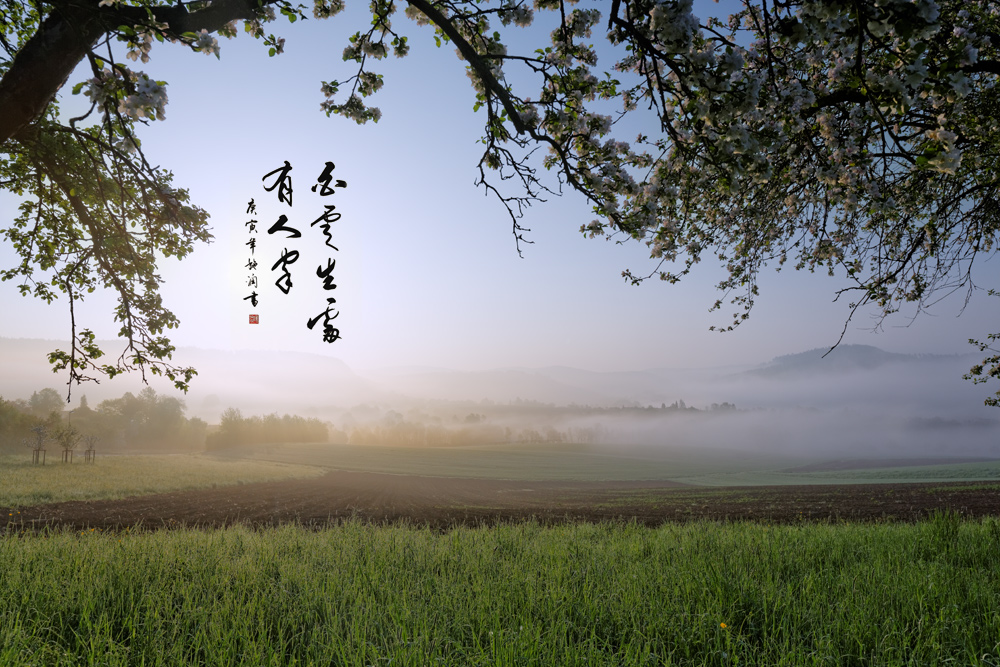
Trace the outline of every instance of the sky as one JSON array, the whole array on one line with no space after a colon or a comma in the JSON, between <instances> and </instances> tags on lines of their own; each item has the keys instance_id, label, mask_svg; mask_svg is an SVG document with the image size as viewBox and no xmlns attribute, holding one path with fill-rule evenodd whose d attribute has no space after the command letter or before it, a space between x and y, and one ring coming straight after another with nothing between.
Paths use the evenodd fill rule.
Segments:
<instances>
[{"instance_id":1,"label":"sky","mask_svg":"<svg viewBox=\"0 0 1000 667\"><path fill-rule=\"evenodd\" d=\"M832 302L843 280L800 272L766 270L760 280L761 295L749 320L732 333L714 333L708 327L729 324L732 307L710 314L724 270L707 260L677 286L651 280L636 288L620 277L625 268L637 273L654 268L645 245L584 238L578 228L593 218L586 201L572 193L532 207L521 223L531 231L519 257L504 206L474 185L484 113L473 113L474 92L452 47L434 48L431 30L397 16L397 24L410 38L411 56L379 62L374 69L385 76L385 88L369 101L384 112L380 123L364 125L320 112L320 82L348 78L356 65L340 60L348 34L366 27L367 3L353 3L333 20L271 23L267 29L287 39L284 54L270 58L264 45L243 34L233 40L220 39L221 59L173 45L154 45L149 63L135 67L168 84L166 120L152 123L139 134L150 161L174 172L176 185L190 189L192 201L209 211L214 243L199 246L188 259L162 262L163 298L182 323L169 334L175 345L228 350L281 350L330 355L358 370L408 366L477 370L504 367L571 366L595 371L705 367L761 363L775 356L835 344L844 326L848 305ZM963 313L964 298L950 297L913 321L903 312L874 333L872 312L859 312L847 328L843 342L874 345L897 353L974 353L967 341L1000 329L1000 301L977 292ZM69 339L69 312L65 300L49 305L19 296L15 284L0 283L0 337ZM305 322L325 310L325 294L313 271L329 257L334 258L341 339L330 345ZM93 295L77 311L77 321L107 339L116 337L113 294ZM253 309L247 300L247 203L252 197L259 208L259 305ZM290 208L262 189L262 177L287 161L292 165L293 204ZM285 248L300 250L290 293L279 293L270 267ZM328 199L308 190L328 160L336 164L334 175L349 185ZM332 228L336 253L324 247L320 231L308 226L331 201L343 217ZM282 213L304 236L286 241L262 232ZM545 29L524 32L511 49L544 46ZM980 265L977 282L996 285L996 260ZM6 193L0 195L0 220L12 219L18 202ZM0 265L16 261L8 243L0 242ZM250 313L258 314L261 323L249 325ZM79 69L69 84L87 77Z\"/></svg>"}]
</instances>

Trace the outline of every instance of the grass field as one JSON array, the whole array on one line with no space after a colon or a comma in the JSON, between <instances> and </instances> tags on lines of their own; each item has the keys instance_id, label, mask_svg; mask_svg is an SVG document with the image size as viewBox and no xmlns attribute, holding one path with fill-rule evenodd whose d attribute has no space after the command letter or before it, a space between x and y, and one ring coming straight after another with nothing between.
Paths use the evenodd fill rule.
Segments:
<instances>
[{"instance_id":1,"label":"grass field","mask_svg":"<svg viewBox=\"0 0 1000 667\"><path fill-rule=\"evenodd\" d=\"M742 470L771 470L804 462L814 462L816 457L795 457L700 450L693 448L662 452L635 450L617 452L588 445L532 443L461 447L400 447L357 445L311 444L277 445L244 450L233 450L231 454L259 460L314 465L345 470L454 477L474 477L499 479L550 480L597 480L668 479L701 475L736 473Z\"/></svg>"},{"instance_id":2,"label":"grass field","mask_svg":"<svg viewBox=\"0 0 1000 667\"><path fill-rule=\"evenodd\" d=\"M758 471L718 472L700 475L674 477L675 481L691 484L709 486L797 485L808 484L856 484L918 482L991 481L1000 480L1000 461L920 466L883 467L840 471L792 472L757 470Z\"/></svg>"},{"instance_id":3,"label":"grass field","mask_svg":"<svg viewBox=\"0 0 1000 667\"><path fill-rule=\"evenodd\" d=\"M77 463L70 464L52 463L42 466L31 465L29 457L0 456L0 506L13 507L71 500L108 499L209 487L317 476L325 471L317 467L259 461L224 461L203 456L187 455L164 456L106 456L98 458L93 464Z\"/></svg>"},{"instance_id":4,"label":"grass field","mask_svg":"<svg viewBox=\"0 0 1000 667\"><path fill-rule=\"evenodd\" d=\"M234 450L229 455L257 460L310 465L347 470L451 477L538 480L670 480L688 484L710 486L733 486L956 481L987 481L1000 479L1000 461L936 465L865 468L848 470L805 472L788 472L789 468L822 461L817 455L797 455L728 451L692 448L665 449L596 447L591 445L543 444L427 448L320 444L293 444Z\"/></svg>"},{"instance_id":5,"label":"grass field","mask_svg":"<svg viewBox=\"0 0 1000 667\"><path fill-rule=\"evenodd\" d=\"M351 520L319 529L300 527L99 531L62 529L20 532L16 519L0 539L0 667L92 665L373 665L818 665L1000 665L1000 518L963 519L951 512L917 523L724 523L701 521L648 528L621 522L540 525L534 521L438 531L401 524L381 525ZM320 474L322 467L189 456L108 457L95 464L32 466L22 461L0 460L0 503L15 505L75 498L113 498L153 492ZM289 448L279 454L321 465L320 450ZM512 448L504 473L523 473L524 453ZM713 475L708 458L691 458L684 470ZM497 464L504 452L488 451L477 460ZM609 460L604 466L618 475L631 464ZM429 465L426 460L396 458L395 465ZM749 491L704 489L703 494L744 494ZM583 457L567 469L587 472ZM333 448L325 454L348 458L349 451ZM468 470L476 454L451 470ZM371 452L353 452L358 465Z\"/></svg>"},{"instance_id":6,"label":"grass field","mask_svg":"<svg viewBox=\"0 0 1000 667\"><path fill-rule=\"evenodd\" d=\"M292 527L255 531L241 528L112 534L59 532L0 538L0 665L648 665L996 665L1000 660L1000 525L994 518L977 523L941 515L923 524L811 525L793 526L699 523L648 529L625 524L580 524L546 528L530 523L436 533L415 528L348 523L318 531Z\"/></svg>"}]
</instances>

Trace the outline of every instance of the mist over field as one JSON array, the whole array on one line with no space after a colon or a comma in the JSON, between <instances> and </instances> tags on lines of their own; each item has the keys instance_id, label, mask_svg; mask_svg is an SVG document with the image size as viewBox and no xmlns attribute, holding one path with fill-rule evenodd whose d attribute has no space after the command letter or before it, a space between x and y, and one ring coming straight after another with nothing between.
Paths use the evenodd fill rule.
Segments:
<instances>
[{"instance_id":1,"label":"mist over field","mask_svg":"<svg viewBox=\"0 0 1000 667\"><path fill-rule=\"evenodd\" d=\"M739 451L838 458L1000 457L1000 412L982 405L987 390L960 377L976 360L976 355L901 355L866 346L847 345L822 358L826 350L799 351L764 363L734 367L597 372L565 367L491 369L475 372L413 367L357 372L336 358L298 353L273 352L241 353L182 348L175 353L175 361L199 369L187 396L159 378L149 378L156 393L182 399L186 415L216 425L227 408L238 408L243 416L297 414L328 423L332 443L418 446L471 446L491 444L566 446L579 444L593 451L655 459L689 448L717 451L720 458ZM0 338L0 397L23 400L46 386L65 394L64 376L50 373L44 355L61 344L51 341ZM74 386L70 410L86 395L90 406L144 388L136 374L111 381Z\"/></svg>"}]
</instances>

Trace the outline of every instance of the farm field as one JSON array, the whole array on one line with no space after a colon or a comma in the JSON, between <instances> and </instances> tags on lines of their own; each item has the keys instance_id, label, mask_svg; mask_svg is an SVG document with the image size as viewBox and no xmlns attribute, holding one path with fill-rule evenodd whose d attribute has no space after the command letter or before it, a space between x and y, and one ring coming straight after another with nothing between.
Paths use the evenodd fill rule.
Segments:
<instances>
[{"instance_id":1,"label":"farm field","mask_svg":"<svg viewBox=\"0 0 1000 667\"><path fill-rule=\"evenodd\" d=\"M446 477L536 480L608 480L669 479L677 476L735 472L741 470L814 463L816 458L806 458L752 455L733 452L709 452L692 449L678 449L658 456L638 451L621 451L601 450L591 445L567 443L548 444L531 443L456 447L398 447L370 445L294 444L235 449L219 455L286 463L314 465L343 470Z\"/></svg>"},{"instance_id":2,"label":"farm field","mask_svg":"<svg viewBox=\"0 0 1000 667\"><path fill-rule=\"evenodd\" d=\"M224 460L248 459L324 467L330 469L441 477L563 481L570 480L667 480L688 484L714 486L837 484L900 482L967 481L1000 480L1000 459L969 459L956 457L834 460L818 455L764 453L695 448L621 447L563 443L555 444L532 443L461 447L400 447L357 445L311 444L278 445L232 450L218 454Z\"/></svg>"},{"instance_id":3,"label":"farm field","mask_svg":"<svg viewBox=\"0 0 1000 667\"><path fill-rule=\"evenodd\" d=\"M86 499L39 503L0 502L0 665L696 665L1000 665L1000 481L968 481L807 485L693 486L666 479L511 479L364 472L212 457L198 488L134 495L135 479L167 466L160 458L120 457L116 471ZM789 475L864 474L858 462L803 463L814 468ZM31 474L96 474L101 463L38 467ZM287 478L253 483L234 473L267 470ZM689 459L688 471L711 462ZM882 466L866 472L918 468ZM989 466L965 462L934 466Z\"/></svg>"},{"instance_id":4,"label":"farm field","mask_svg":"<svg viewBox=\"0 0 1000 667\"><path fill-rule=\"evenodd\" d=\"M378 523L401 522L440 529L529 520L550 524L580 522L631 521L650 526L696 520L731 521L751 520L772 523L860 521L920 521L938 511L953 511L968 517L1000 515L1000 483L959 483L724 487L686 487L670 481L534 481L470 479L337 471L318 477L184 491L118 499L79 501L0 508L0 531L12 532L62 526L78 530L169 526L220 527L238 524L269 526L291 523L321 526L333 521L356 519Z\"/></svg>"},{"instance_id":5,"label":"farm field","mask_svg":"<svg viewBox=\"0 0 1000 667\"><path fill-rule=\"evenodd\" d=\"M708 486L843 484L869 484L907 482L918 483L964 481L1000 481L1000 461L990 461L951 463L940 463L929 465L903 465L904 461L900 460L890 467L873 466L867 467L864 461L855 461L855 467L835 470L824 469L821 465L810 471L788 470L764 470L717 473L674 477L676 481L688 484Z\"/></svg>"}]
</instances>

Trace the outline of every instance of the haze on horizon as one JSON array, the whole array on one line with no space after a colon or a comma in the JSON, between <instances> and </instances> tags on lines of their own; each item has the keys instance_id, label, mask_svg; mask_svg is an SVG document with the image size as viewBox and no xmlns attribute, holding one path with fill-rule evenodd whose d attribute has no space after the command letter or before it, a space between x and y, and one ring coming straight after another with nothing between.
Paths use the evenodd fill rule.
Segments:
<instances>
[{"instance_id":1,"label":"haze on horizon","mask_svg":"<svg viewBox=\"0 0 1000 667\"><path fill-rule=\"evenodd\" d=\"M783 357L767 364L694 369L650 368L625 372L597 372L567 367L508 367L482 371L400 368L374 373L357 372L342 361L305 353L232 352L179 349L200 371L186 396L159 379L149 383L158 395L183 400L186 415L217 425L225 409L237 408L244 417L291 414L328 422L333 443L413 446L477 446L504 442L544 448L573 442L595 453L664 459L683 451L709 453L723 460L736 455L767 454L809 460L817 458L1000 457L1000 412L982 405L984 389L960 378L976 355L897 355L873 348L847 345L822 360L822 349ZM52 341L0 339L0 363L6 371L0 383L0 395L7 400L26 397L48 385L65 394L65 387L36 360ZM143 389L136 374L94 385L75 386L69 409L77 408L84 394L92 410L105 400Z\"/></svg>"}]
</instances>

